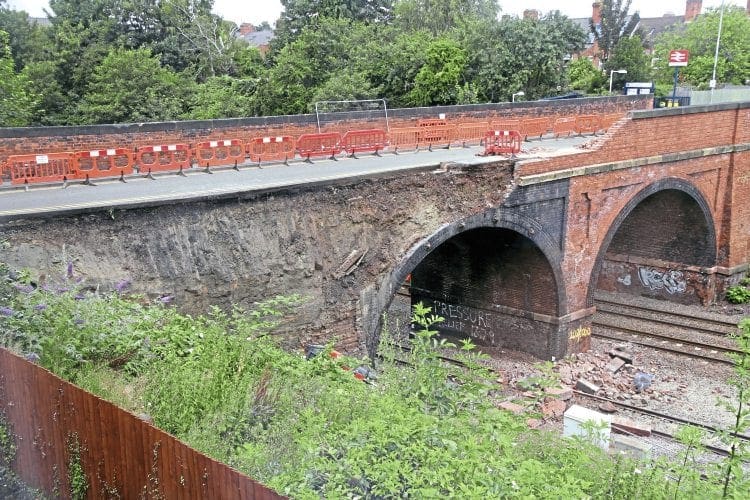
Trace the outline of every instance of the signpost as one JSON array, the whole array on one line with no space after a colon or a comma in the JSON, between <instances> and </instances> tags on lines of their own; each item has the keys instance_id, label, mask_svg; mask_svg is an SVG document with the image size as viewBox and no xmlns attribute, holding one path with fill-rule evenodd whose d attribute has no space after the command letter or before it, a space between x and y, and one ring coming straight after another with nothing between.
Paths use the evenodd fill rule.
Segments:
<instances>
[{"instance_id":1,"label":"signpost","mask_svg":"<svg viewBox=\"0 0 750 500\"><path fill-rule=\"evenodd\" d=\"M685 67L688 65L689 57L689 50L672 50L669 54L669 67L675 67L674 76L674 84L672 100L672 104L674 107L676 100L676 93L678 81L680 67Z\"/></svg>"}]
</instances>

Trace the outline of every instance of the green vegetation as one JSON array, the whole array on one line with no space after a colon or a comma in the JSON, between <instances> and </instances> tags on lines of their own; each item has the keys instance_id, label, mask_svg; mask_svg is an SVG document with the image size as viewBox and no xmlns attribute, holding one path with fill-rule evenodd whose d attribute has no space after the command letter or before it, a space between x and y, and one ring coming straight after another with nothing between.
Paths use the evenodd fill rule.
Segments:
<instances>
[{"instance_id":1,"label":"green vegetation","mask_svg":"<svg viewBox=\"0 0 750 500\"><path fill-rule=\"evenodd\" d=\"M68 462L67 466L68 474L69 493L68 497L74 500L82 500L86 498L86 493L89 487L88 481L81 462L81 447L77 434L72 434L67 437L68 451Z\"/></svg>"},{"instance_id":2,"label":"green vegetation","mask_svg":"<svg viewBox=\"0 0 750 500\"><path fill-rule=\"evenodd\" d=\"M253 311L213 311L197 318L185 317L161 302L146 305L141 297L124 297L124 281L111 294L79 290L70 267L63 281L35 286L30 273L0 272L0 297L4 305L0 319L3 343L76 383L135 412L149 414L155 424L210 455L294 498L458 497L467 498L653 498L674 497L711 498L723 493L736 496L748 485L738 464L747 457L736 442L738 452L719 471L705 470L709 480L702 479L694 457L699 444L690 436L684 437L690 445L681 463L635 462L620 456L612 458L584 439L568 439L528 429L522 418L496 408L492 399L499 388L467 341L458 347L466 368L445 364L439 357L451 344L437 338L432 326L443 320L424 306L415 306L413 321L418 326L409 354L391 348L388 331L383 332L378 374L360 382L352 374L352 369L367 362L352 357L329 357L329 349L308 360L280 348L272 334L275 324L301 302L300 297L276 298L258 305ZM72 437L69 444L71 497L87 490L75 466L83 452ZM529 388L542 388L554 383L551 366L543 366L539 377L528 380ZM740 393L738 425L732 431L746 429L747 391ZM742 338L750 338L750 324L745 323ZM745 384L749 356L743 358ZM397 363L402 356L409 367Z\"/></svg>"}]
</instances>

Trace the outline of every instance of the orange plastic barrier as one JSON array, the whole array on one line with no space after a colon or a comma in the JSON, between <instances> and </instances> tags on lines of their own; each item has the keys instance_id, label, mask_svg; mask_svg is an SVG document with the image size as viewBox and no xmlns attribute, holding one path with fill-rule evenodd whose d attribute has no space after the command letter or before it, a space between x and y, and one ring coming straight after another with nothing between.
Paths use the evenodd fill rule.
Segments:
<instances>
[{"instance_id":1,"label":"orange plastic barrier","mask_svg":"<svg viewBox=\"0 0 750 500\"><path fill-rule=\"evenodd\" d=\"M196 144L194 151L194 155L199 166L214 166L238 164L244 162L245 158L245 145L239 140L221 140L217 141L209 141Z\"/></svg>"},{"instance_id":2,"label":"orange plastic barrier","mask_svg":"<svg viewBox=\"0 0 750 500\"><path fill-rule=\"evenodd\" d=\"M252 162L261 163L264 161L286 161L295 156L296 144L294 137L290 136L278 136L276 137L261 137L253 138L246 146L246 151Z\"/></svg>"},{"instance_id":3,"label":"orange plastic barrier","mask_svg":"<svg viewBox=\"0 0 750 500\"><path fill-rule=\"evenodd\" d=\"M131 150L123 148L86 151L81 151L74 153L76 173L78 177L83 178L111 177L129 175L133 173L133 154Z\"/></svg>"},{"instance_id":4,"label":"orange plastic barrier","mask_svg":"<svg viewBox=\"0 0 750 500\"><path fill-rule=\"evenodd\" d=\"M575 121L576 133L580 135L587 134L596 134L601 128L601 121L600 116L596 115L583 115L575 117Z\"/></svg>"},{"instance_id":5,"label":"orange plastic barrier","mask_svg":"<svg viewBox=\"0 0 750 500\"><path fill-rule=\"evenodd\" d=\"M22 184L42 182L60 182L76 178L74 154L70 152L59 152L55 153L20 155L15 155L8 157L7 166L10 170L11 184Z\"/></svg>"},{"instance_id":6,"label":"orange plastic barrier","mask_svg":"<svg viewBox=\"0 0 750 500\"><path fill-rule=\"evenodd\" d=\"M465 123L459 123L454 129L453 142L461 143L464 146L473 142L478 144L482 142L485 136L486 132L492 128L488 122L467 122Z\"/></svg>"},{"instance_id":7,"label":"orange plastic barrier","mask_svg":"<svg viewBox=\"0 0 750 500\"><path fill-rule=\"evenodd\" d=\"M531 119L524 119L521 124L521 129L526 140L530 137L538 137L540 138L548 133L550 128L550 118L533 118Z\"/></svg>"},{"instance_id":8,"label":"orange plastic barrier","mask_svg":"<svg viewBox=\"0 0 750 500\"><path fill-rule=\"evenodd\" d=\"M602 116L601 123L602 130L608 130L610 127L623 118L624 118L625 114L621 113L613 113L607 114Z\"/></svg>"},{"instance_id":9,"label":"orange plastic barrier","mask_svg":"<svg viewBox=\"0 0 750 500\"><path fill-rule=\"evenodd\" d=\"M492 121L489 128L486 130L515 130L519 132L524 140L526 139L526 135L521 121L513 119L509 119L503 120Z\"/></svg>"},{"instance_id":10,"label":"orange plastic barrier","mask_svg":"<svg viewBox=\"0 0 750 500\"><path fill-rule=\"evenodd\" d=\"M396 128L390 129L388 136L389 136L389 145L396 152L401 149L419 149L422 129L418 127L409 127L407 128Z\"/></svg>"},{"instance_id":11,"label":"orange plastic barrier","mask_svg":"<svg viewBox=\"0 0 750 500\"><path fill-rule=\"evenodd\" d=\"M387 146L387 140L386 131L379 129L364 130L348 131L343 135L340 144L342 149L352 157L357 153L372 152L376 154Z\"/></svg>"},{"instance_id":12,"label":"orange plastic barrier","mask_svg":"<svg viewBox=\"0 0 750 500\"><path fill-rule=\"evenodd\" d=\"M513 155L520 152L521 149L522 137L519 131L511 130L491 130L486 133L485 138L485 155L509 154Z\"/></svg>"},{"instance_id":13,"label":"orange plastic barrier","mask_svg":"<svg viewBox=\"0 0 750 500\"><path fill-rule=\"evenodd\" d=\"M179 170L191 167L191 151L189 145L185 144L175 144L171 145L147 146L138 148L137 157L137 162L140 173L148 173L160 171L166 171Z\"/></svg>"},{"instance_id":14,"label":"orange plastic barrier","mask_svg":"<svg viewBox=\"0 0 750 500\"><path fill-rule=\"evenodd\" d=\"M553 129L553 134L557 137L564 135L568 136L572 134L577 133L577 125L576 127L577 117L566 117L564 118L559 118L554 122Z\"/></svg>"},{"instance_id":15,"label":"orange plastic barrier","mask_svg":"<svg viewBox=\"0 0 750 500\"><path fill-rule=\"evenodd\" d=\"M420 144L431 148L434 146L450 146L452 138L455 134L456 127L447 124L446 120L442 119L430 119L428 120L420 120L417 125L422 131L420 139Z\"/></svg>"},{"instance_id":16,"label":"orange plastic barrier","mask_svg":"<svg viewBox=\"0 0 750 500\"><path fill-rule=\"evenodd\" d=\"M341 135L338 133L322 133L318 134L303 134L297 140L297 150L302 157L309 161L311 157L321 157L326 156L335 159L335 155L341 151L340 143L341 141Z\"/></svg>"}]
</instances>

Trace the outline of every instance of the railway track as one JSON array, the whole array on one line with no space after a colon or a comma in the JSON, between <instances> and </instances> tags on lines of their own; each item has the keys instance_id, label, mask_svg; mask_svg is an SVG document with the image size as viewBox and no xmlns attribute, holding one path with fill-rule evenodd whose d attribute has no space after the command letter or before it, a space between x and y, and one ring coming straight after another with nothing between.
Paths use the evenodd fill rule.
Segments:
<instances>
[{"instance_id":1,"label":"railway track","mask_svg":"<svg viewBox=\"0 0 750 500\"><path fill-rule=\"evenodd\" d=\"M736 329L741 318L736 316L725 316L704 311L699 308L669 304L660 301L638 298L638 304L625 302L629 298L612 294L597 294L596 300L597 312L593 319L593 336L617 342L623 342L699 359L726 364L733 364L729 354L739 354L730 336Z\"/></svg>"}]
</instances>

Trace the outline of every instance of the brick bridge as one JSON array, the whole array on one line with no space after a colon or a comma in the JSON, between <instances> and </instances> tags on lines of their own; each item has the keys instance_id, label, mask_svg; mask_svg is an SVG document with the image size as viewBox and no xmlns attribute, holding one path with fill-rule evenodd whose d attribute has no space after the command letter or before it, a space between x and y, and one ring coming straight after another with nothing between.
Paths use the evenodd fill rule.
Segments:
<instances>
[{"instance_id":1,"label":"brick bridge","mask_svg":"<svg viewBox=\"0 0 750 500\"><path fill-rule=\"evenodd\" d=\"M213 304L248 306L260 299L278 294L299 293L311 297L296 319L290 318L285 339L294 346L313 340L334 339L342 349L376 346L382 313L387 310L400 286L410 277L413 300L425 300L447 319L443 329L469 335L483 343L527 351L545 360L587 348L596 290L648 296L688 304L710 303L746 273L750 259L750 103L633 112L585 149L573 154L526 161L500 160L479 165L444 165L367 178L352 178L321 184L235 194L218 199L5 221L0 226L5 262L38 270L52 280L70 260L86 283L109 287L122 278L132 278L134 290L152 297L171 293L183 309L198 313ZM606 106L623 105L621 101L605 101ZM640 107L631 99L624 106Z\"/></svg>"}]
</instances>

